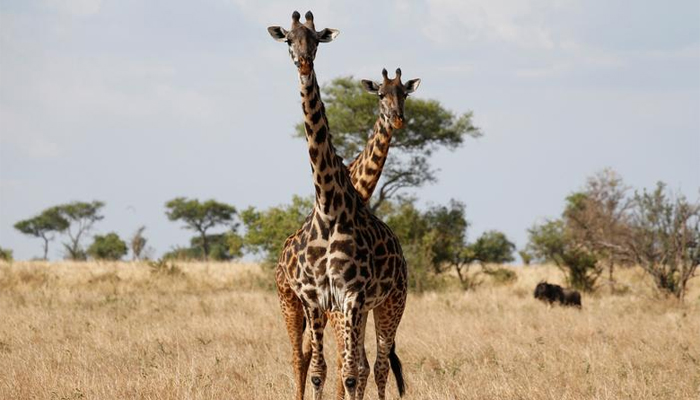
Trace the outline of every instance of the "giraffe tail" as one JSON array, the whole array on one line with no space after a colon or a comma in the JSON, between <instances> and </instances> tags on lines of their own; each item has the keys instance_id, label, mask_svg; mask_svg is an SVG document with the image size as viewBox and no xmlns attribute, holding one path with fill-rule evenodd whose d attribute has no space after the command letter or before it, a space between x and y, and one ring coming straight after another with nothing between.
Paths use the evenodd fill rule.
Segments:
<instances>
[{"instance_id":1,"label":"giraffe tail","mask_svg":"<svg viewBox=\"0 0 700 400\"><path fill-rule=\"evenodd\" d=\"M391 348L389 354L390 367L395 377L400 397L403 397L405 390L405 384L403 375L402 370L402 366L401 362L399 358L395 352L395 342Z\"/></svg>"}]
</instances>

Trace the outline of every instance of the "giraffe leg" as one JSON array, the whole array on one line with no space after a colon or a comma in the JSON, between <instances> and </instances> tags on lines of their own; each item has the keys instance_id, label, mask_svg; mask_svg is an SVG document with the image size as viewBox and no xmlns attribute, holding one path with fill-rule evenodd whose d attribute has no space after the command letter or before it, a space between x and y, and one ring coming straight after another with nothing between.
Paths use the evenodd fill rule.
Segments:
<instances>
[{"instance_id":1,"label":"giraffe leg","mask_svg":"<svg viewBox=\"0 0 700 400\"><path fill-rule=\"evenodd\" d=\"M292 361L294 370L296 390L295 399L299 400L303 400L307 373L311 357L310 336L310 329L304 329L304 313L301 301L292 290L286 278L283 274L278 274L277 279L277 287L278 295L287 330L292 346Z\"/></svg>"},{"instance_id":2,"label":"giraffe leg","mask_svg":"<svg viewBox=\"0 0 700 400\"><path fill-rule=\"evenodd\" d=\"M321 400L323 396L323 387L325 382L327 370L323 352L323 336L326 323L326 314L320 309L315 307L311 308L306 307L305 313L310 331L310 340L312 353L309 371L313 389L313 396L315 400Z\"/></svg>"},{"instance_id":3,"label":"giraffe leg","mask_svg":"<svg viewBox=\"0 0 700 400\"><path fill-rule=\"evenodd\" d=\"M353 305L348 305L344 315L344 342L345 346L342 373L342 378L345 390L351 400L357 399L357 387L359 379L359 368L358 363L360 360L361 353L358 347L365 345L360 340L361 331L364 326L362 323L363 317L366 322L367 313L361 313L361 305L355 304Z\"/></svg>"},{"instance_id":4,"label":"giraffe leg","mask_svg":"<svg viewBox=\"0 0 700 400\"><path fill-rule=\"evenodd\" d=\"M345 391L342 376L342 370L344 355L344 320L342 312L336 311L328 313L330 324L333 330L337 349L336 364L337 377L336 386L336 400L344 400L345 395Z\"/></svg>"},{"instance_id":5,"label":"giraffe leg","mask_svg":"<svg viewBox=\"0 0 700 400\"><path fill-rule=\"evenodd\" d=\"M390 367L393 371L396 379L399 393L402 397L405 389L400 360L395 353L395 335L405 307L406 292L394 291L381 305L374 309L374 313L377 347L377 356L374 367L374 373L378 391L378 399L384 400L388 374Z\"/></svg>"},{"instance_id":6,"label":"giraffe leg","mask_svg":"<svg viewBox=\"0 0 700 400\"><path fill-rule=\"evenodd\" d=\"M361 322L361 328L357 348L358 354L357 358L358 362L358 374L357 399L363 399L364 394L370 372L370 366L367 357L364 344L365 342L365 335L366 325L368 317L368 313L364 313Z\"/></svg>"}]
</instances>

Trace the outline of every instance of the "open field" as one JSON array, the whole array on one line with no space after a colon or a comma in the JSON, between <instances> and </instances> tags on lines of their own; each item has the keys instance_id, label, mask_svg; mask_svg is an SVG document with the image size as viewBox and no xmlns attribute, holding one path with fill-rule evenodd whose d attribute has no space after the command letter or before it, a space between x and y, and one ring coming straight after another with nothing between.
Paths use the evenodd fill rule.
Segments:
<instances>
[{"instance_id":1,"label":"open field","mask_svg":"<svg viewBox=\"0 0 700 400\"><path fill-rule=\"evenodd\" d=\"M0 265L0 399L290 399L293 393L290 348L274 292L260 288L270 285L255 264L179 264L183 273L152 273L147 264L115 263L54 263L19 262ZM700 278L693 279L685 305L656 295L648 279L637 269L618 273L620 281L630 287L624 294L611 295L603 288L598 295L583 297L583 311L546 306L532 299L532 289L541 278L558 281L561 275L550 266L515 268L519 280L506 286L486 281L474 291L412 295L397 338L397 351L403 362L408 388L406 399L700 399ZM333 345L326 346L330 370L325 397L330 399L335 382ZM368 331L367 349L373 363L374 336ZM371 376L366 398L377 398ZM398 397L392 377L388 388L391 399Z\"/></svg>"}]
</instances>

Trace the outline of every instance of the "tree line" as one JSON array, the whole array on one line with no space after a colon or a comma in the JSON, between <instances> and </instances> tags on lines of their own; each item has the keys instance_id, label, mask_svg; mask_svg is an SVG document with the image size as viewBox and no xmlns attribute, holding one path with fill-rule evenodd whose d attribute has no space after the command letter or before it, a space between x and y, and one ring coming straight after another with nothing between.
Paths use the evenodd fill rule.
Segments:
<instances>
[{"instance_id":1,"label":"tree line","mask_svg":"<svg viewBox=\"0 0 700 400\"><path fill-rule=\"evenodd\" d=\"M589 292L607 285L613 291L617 290L614 274L616 268L641 268L649 274L660 290L682 299L688 282L694 275L700 262L700 202L689 202L683 195L673 195L662 182L652 189L632 190L613 170L604 170L589 178L583 188L566 197L564 210L560 217L545 220L528 228L528 243L517 252L525 265L535 262L551 262L562 271L569 286ZM468 273L473 265L481 265L480 273L493 275L502 280L514 279L512 272L496 265L515 261L516 247L505 234L496 230L486 231L472 241L467 240L470 225L464 204L456 200L420 209L415 198L399 196L382 200L376 212L399 237L411 272L410 283L412 289L421 291L433 288L440 280L453 275L466 290L479 283ZM183 223L182 227L195 233L188 246L176 247L162 256L168 260L232 260L250 253L260 259L265 269L275 265L285 239L301 226L313 206L313 199L294 196L289 204L260 209L249 207L239 212L234 206L213 200L202 201L179 197L165 203L165 214L170 221ZM113 232L95 236L88 247L83 244L94 224L103 219L101 201L67 203L49 208L31 218L17 222L14 227L24 234L41 239L43 256L46 260L50 243L58 233L64 235L63 247L66 258L73 260L120 260L131 250L133 260L149 258L145 227L141 227L126 241Z\"/></svg>"}]
</instances>

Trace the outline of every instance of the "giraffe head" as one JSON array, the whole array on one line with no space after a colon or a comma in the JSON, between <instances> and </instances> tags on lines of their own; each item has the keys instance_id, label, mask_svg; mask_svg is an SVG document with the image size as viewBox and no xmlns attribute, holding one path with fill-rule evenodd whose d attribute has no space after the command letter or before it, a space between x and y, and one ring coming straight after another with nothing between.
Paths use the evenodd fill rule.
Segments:
<instances>
[{"instance_id":1,"label":"giraffe head","mask_svg":"<svg viewBox=\"0 0 700 400\"><path fill-rule=\"evenodd\" d=\"M326 43L331 41L339 34L338 30L326 28L320 31L316 31L313 18L313 14L309 11L305 14L305 22L301 24L299 12L295 11L292 15L292 22L291 29L288 31L278 26L274 26L268 27L268 31L273 38L278 41L287 43L289 47L289 52L292 59L298 70L301 75L309 75L313 69L313 64L317 49L319 43Z\"/></svg>"},{"instance_id":2,"label":"giraffe head","mask_svg":"<svg viewBox=\"0 0 700 400\"><path fill-rule=\"evenodd\" d=\"M395 78L389 79L386 68L382 70L383 82L379 83L368 80L362 80L362 84L365 90L378 96L380 100L380 114L384 120L385 124L390 124L395 129L399 129L403 127L404 123L404 103L409 94L415 91L420 84L421 79L413 79L406 82L405 84L401 82L401 69L397 68Z\"/></svg>"}]
</instances>

